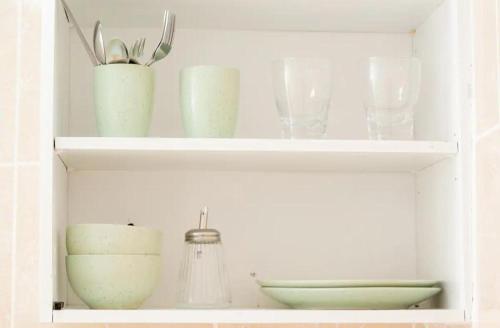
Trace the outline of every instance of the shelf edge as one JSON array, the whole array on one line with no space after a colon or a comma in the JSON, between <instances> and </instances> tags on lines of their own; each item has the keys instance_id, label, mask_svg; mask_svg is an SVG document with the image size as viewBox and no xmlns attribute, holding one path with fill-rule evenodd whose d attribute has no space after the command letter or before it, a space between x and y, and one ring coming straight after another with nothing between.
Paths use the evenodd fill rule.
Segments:
<instances>
[{"instance_id":1,"label":"shelf edge","mask_svg":"<svg viewBox=\"0 0 500 328\"><path fill-rule=\"evenodd\" d=\"M58 137L55 141L55 149L58 153L66 151L100 150L115 151L125 150L132 151L175 151L179 150L186 151L254 151L265 152L269 151L306 152L340 152L395 153L436 153L453 155L458 152L457 142L430 141L350 140L333 139L329 140L297 140L275 139L199 139L177 138L109 138L87 137Z\"/></svg>"},{"instance_id":2,"label":"shelf edge","mask_svg":"<svg viewBox=\"0 0 500 328\"><path fill-rule=\"evenodd\" d=\"M67 309L53 312L54 323L461 323L465 322L463 310L343 310L208 310L187 310L165 309L152 310L148 309L142 310L104 310Z\"/></svg>"}]
</instances>

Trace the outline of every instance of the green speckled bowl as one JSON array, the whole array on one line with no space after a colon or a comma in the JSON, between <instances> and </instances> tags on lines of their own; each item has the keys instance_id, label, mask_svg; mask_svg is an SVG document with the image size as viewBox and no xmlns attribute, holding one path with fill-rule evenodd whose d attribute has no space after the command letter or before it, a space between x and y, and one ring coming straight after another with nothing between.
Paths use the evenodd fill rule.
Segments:
<instances>
[{"instance_id":1,"label":"green speckled bowl","mask_svg":"<svg viewBox=\"0 0 500 328\"><path fill-rule=\"evenodd\" d=\"M66 259L66 268L69 281L72 288L82 301L92 309L137 309L153 292L159 280L161 263L160 256L154 255L68 255Z\"/></svg>"},{"instance_id":2,"label":"green speckled bowl","mask_svg":"<svg viewBox=\"0 0 500 328\"><path fill-rule=\"evenodd\" d=\"M66 233L66 246L69 255L110 255L114 254L125 255L159 255L161 251L161 244L162 234L160 230L137 226L118 225L108 224L77 224L68 226Z\"/></svg>"}]
</instances>

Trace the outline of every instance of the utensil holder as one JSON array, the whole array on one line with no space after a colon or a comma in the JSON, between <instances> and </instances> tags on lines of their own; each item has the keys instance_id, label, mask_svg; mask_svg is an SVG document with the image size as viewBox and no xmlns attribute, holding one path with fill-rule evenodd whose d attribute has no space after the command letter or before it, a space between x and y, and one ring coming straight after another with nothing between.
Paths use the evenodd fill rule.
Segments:
<instances>
[{"instance_id":1,"label":"utensil holder","mask_svg":"<svg viewBox=\"0 0 500 328\"><path fill-rule=\"evenodd\" d=\"M239 101L239 70L232 68L227 68L215 66L195 66L183 69L180 74L180 98L184 128L185 132L188 137L209 138L230 138L234 136L236 127Z\"/></svg>"},{"instance_id":2,"label":"utensil holder","mask_svg":"<svg viewBox=\"0 0 500 328\"><path fill-rule=\"evenodd\" d=\"M148 67L140 65L124 64L111 64L109 65L101 65L94 68L94 98L97 126L97 130L100 136L105 137L146 137L149 131L153 109L154 87L154 74L152 69Z\"/></svg>"}]
</instances>

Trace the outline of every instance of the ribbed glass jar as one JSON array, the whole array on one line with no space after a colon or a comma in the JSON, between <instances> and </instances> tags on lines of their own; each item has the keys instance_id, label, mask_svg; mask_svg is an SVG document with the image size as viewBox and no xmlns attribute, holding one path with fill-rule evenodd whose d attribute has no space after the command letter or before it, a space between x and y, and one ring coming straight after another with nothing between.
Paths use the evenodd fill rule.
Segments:
<instances>
[{"instance_id":1,"label":"ribbed glass jar","mask_svg":"<svg viewBox=\"0 0 500 328\"><path fill-rule=\"evenodd\" d=\"M220 240L213 242L201 242L194 240L186 240L185 246L183 263L181 265L179 277L178 301L177 306L181 308L226 308L230 306L231 298L227 274L224 263L223 254L223 249Z\"/></svg>"}]
</instances>

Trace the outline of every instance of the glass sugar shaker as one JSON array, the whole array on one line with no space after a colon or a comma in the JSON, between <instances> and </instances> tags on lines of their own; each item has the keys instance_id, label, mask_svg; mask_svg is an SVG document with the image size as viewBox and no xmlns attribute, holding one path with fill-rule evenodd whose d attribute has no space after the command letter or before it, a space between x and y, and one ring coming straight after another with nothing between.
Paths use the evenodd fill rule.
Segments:
<instances>
[{"instance_id":1,"label":"glass sugar shaker","mask_svg":"<svg viewBox=\"0 0 500 328\"><path fill-rule=\"evenodd\" d=\"M231 301L231 297L228 278L223 259L223 250L220 233L216 230L207 228L208 218L208 209L205 207L201 210L198 228L190 230L185 233L185 241L184 256L179 275L179 284L177 306L181 308L225 308L230 306Z\"/></svg>"}]
</instances>

